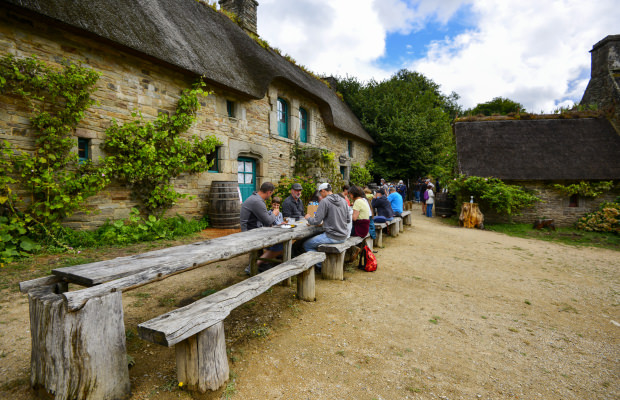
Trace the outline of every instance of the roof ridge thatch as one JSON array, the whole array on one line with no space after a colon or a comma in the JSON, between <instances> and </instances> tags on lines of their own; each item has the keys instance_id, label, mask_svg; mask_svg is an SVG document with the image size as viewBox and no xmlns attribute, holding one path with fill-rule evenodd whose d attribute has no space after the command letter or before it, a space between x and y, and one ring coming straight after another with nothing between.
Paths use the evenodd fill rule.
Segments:
<instances>
[{"instance_id":1,"label":"roof ridge thatch","mask_svg":"<svg viewBox=\"0 0 620 400\"><path fill-rule=\"evenodd\" d=\"M578 110L574 111L565 111L560 113L548 114L518 113L510 113L506 115L496 115L488 116L480 114L478 115L472 115L459 117L455 119L455 122L470 122L493 121L522 120L533 120L556 119L568 119L591 118L598 118L603 117L607 114L601 110Z\"/></svg>"}]
</instances>

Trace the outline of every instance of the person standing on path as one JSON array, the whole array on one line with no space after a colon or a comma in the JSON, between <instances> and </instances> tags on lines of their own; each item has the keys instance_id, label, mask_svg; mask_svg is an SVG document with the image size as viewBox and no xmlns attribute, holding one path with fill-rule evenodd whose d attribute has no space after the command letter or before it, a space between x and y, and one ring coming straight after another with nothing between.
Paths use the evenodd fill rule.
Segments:
<instances>
[{"instance_id":1,"label":"person standing on path","mask_svg":"<svg viewBox=\"0 0 620 400\"><path fill-rule=\"evenodd\" d=\"M426 206L425 193L428 186L428 180L423 180L421 184L420 185L420 202L422 206L422 215L426 215Z\"/></svg>"},{"instance_id":2,"label":"person standing on path","mask_svg":"<svg viewBox=\"0 0 620 400\"><path fill-rule=\"evenodd\" d=\"M426 216L428 217L432 217L432 210L434 202L435 195L433 191L434 185L431 183L429 183L427 188L426 191L427 195L426 206Z\"/></svg>"}]
</instances>

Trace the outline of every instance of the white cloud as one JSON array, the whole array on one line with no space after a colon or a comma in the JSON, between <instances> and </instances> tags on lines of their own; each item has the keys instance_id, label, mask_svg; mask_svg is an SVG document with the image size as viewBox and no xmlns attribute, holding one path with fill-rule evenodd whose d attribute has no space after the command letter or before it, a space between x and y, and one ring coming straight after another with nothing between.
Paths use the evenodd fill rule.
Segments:
<instances>
[{"instance_id":1,"label":"white cloud","mask_svg":"<svg viewBox=\"0 0 620 400\"><path fill-rule=\"evenodd\" d=\"M403 67L420 72L440 84L445 94L454 91L460 95L462 106L470 107L498 96L507 97L522 103L530 112L551 111L559 105L567 105L573 100L579 101L589 79L590 59L589 51L595 43L610 34L617 34L620 9L614 0L587 2L580 0L441 0L341 0L330 2L322 0L260 0L258 28L262 37L317 73L355 76L361 79L385 79L396 71L380 68L378 61L385 54L387 34L395 32L414 35L432 21L449 25L462 7L469 7L466 24L470 29L429 44L425 55L416 50L417 60L409 60ZM405 46L404 54L394 55L395 60L411 57L410 48Z\"/></svg>"},{"instance_id":2,"label":"white cloud","mask_svg":"<svg viewBox=\"0 0 620 400\"><path fill-rule=\"evenodd\" d=\"M272 45L281 49L299 62L317 73L343 76L347 74L359 77L363 79L373 77L382 79L390 75L390 71L385 71L375 66L375 61L385 54L386 31L381 22L377 13L372 7L372 0L340 0L333 2L326 2L322 0L262 0L258 8L258 33Z\"/></svg>"}]
</instances>

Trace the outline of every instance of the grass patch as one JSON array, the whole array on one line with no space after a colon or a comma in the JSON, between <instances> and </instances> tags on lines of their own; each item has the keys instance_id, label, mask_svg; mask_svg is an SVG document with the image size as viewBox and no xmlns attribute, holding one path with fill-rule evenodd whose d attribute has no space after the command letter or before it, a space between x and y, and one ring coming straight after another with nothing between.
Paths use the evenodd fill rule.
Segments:
<instances>
[{"instance_id":1,"label":"grass patch","mask_svg":"<svg viewBox=\"0 0 620 400\"><path fill-rule=\"evenodd\" d=\"M554 231L543 229L539 230L533 229L531 224L505 223L507 224L485 224L485 229L492 231L506 234L510 236L542 240L576 246L585 246L600 247L615 250L620 250L620 235L612 233L590 232L580 230L570 227L562 227L558 228Z\"/></svg>"},{"instance_id":2,"label":"grass patch","mask_svg":"<svg viewBox=\"0 0 620 400\"><path fill-rule=\"evenodd\" d=\"M176 300L174 296L165 296L158 298L158 305L161 307L171 307L175 305Z\"/></svg>"}]
</instances>

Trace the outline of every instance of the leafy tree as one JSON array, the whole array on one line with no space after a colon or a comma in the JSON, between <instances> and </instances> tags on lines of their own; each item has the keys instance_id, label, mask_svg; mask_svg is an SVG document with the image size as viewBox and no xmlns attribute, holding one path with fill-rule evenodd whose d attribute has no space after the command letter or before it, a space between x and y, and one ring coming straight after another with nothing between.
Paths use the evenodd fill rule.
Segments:
<instances>
[{"instance_id":1,"label":"leafy tree","mask_svg":"<svg viewBox=\"0 0 620 400\"><path fill-rule=\"evenodd\" d=\"M453 93L448 97L439 92L439 86L431 80L418 73L405 70L401 70L388 80L377 82L373 80L365 84L351 77L337 79L336 87L366 129L377 143L373 155L374 162L366 166L376 178L382 177L389 180L421 176L434 172L442 174L448 171L448 175L454 174L455 146L450 124L460 110L457 104L458 95Z\"/></svg>"},{"instance_id":2,"label":"leafy tree","mask_svg":"<svg viewBox=\"0 0 620 400\"><path fill-rule=\"evenodd\" d=\"M512 113L521 113L526 111L522 104L509 99L500 97L497 97L492 100L487 102L478 104L477 106L470 110L466 110L466 114L471 115L478 115L480 114L488 116L495 115L506 115Z\"/></svg>"}]
</instances>

